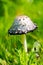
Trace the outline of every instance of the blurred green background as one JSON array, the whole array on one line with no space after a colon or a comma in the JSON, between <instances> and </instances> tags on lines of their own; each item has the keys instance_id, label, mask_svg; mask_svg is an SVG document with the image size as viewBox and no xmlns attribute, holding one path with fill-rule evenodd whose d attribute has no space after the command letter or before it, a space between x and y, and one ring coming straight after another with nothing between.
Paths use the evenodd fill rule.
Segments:
<instances>
[{"instance_id":1,"label":"blurred green background","mask_svg":"<svg viewBox=\"0 0 43 65\"><path fill-rule=\"evenodd\" d=\"M26 59L27 61L28 59L28 64L27 65L43 65L43 0L0 0L0 65L26 65ZM25 52L22 52L22 46L21 41L17 38L21 36L15 36L17 35L12 36L8 35L8 30L12 24L16 16L18 16L19 15L26 15L31 18L32 21L37 24L38 27L37 30L36 30L33 32L26 34L27 43L28 47L28 58L25 54ZM38 54L41 56L38 58L36 58L36 56L34 52L32 52L32 48L34 47L34 43L36 42L40 44L40 48L38 52Z\"/></svg>"}]
</instances>

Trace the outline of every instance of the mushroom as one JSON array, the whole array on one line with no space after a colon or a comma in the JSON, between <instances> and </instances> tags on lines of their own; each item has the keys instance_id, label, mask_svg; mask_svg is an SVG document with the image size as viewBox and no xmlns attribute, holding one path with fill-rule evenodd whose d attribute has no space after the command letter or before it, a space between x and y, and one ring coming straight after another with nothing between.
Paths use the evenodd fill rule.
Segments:
<instances>
[{"instance_id":1,"label":"mushroom","mask_svg":"<svg viewBox=\"0 0 43 65\"><path fill-rule=\"evenodd\" d=\"M22 15L21 16L17 16L14 21L12 25L8 31L8 34L13 35L19 35L23 38L21 40L24 46L22 47L24 47L24 51L27 52L27 46L26 39L26 35L25 34L32 31L36 29L37 27L31 20L28 16Z\"/></svg>"}]
</instances>

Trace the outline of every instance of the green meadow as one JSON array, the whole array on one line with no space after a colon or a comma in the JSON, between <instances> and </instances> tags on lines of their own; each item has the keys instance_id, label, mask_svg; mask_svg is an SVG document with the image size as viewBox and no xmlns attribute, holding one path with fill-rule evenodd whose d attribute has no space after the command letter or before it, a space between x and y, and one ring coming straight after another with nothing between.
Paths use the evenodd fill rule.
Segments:
<instances>
[{"instance_id":1,"label":"green meadow","mask_svg":"<svg viewBox=\"0 0 43 65\"><path fill-rule=\"evenodd\" d=\"M43 0L0 0L0 65L43 65ZM34 24L35 22L38 27L37 29L32 32L27 33L26 36L27 45L28 49L26 50L28 50L27 55L23 49L23 45L21 40L20 39L20 35L10 35L9 36L8 31L14 21L16 16L18 16L19 15L25 15L29 17L30 17L30 18L33 22Z\"/></svg>"}]
</instances>

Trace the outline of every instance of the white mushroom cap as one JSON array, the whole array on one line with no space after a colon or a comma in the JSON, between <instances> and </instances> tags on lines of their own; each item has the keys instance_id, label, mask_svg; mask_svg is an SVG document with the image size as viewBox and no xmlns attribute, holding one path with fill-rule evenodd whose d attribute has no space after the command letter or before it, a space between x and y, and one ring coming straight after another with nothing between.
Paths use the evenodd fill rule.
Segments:
<instances>
[{"instance_id":1,"label":"white mushroom cap","mask_svg":"<svg viewBox=\"0 0 43 65\"><path fill-rule=\"evenodd\" d=\"M28 32L32 31L38 27L31 21L31 19L27 16L24 15L22 16L15 17L17 18L15 19L13 24L9 30L8 33L12 35L19 34L26 34Z\"/></svg>"}]
</instances>

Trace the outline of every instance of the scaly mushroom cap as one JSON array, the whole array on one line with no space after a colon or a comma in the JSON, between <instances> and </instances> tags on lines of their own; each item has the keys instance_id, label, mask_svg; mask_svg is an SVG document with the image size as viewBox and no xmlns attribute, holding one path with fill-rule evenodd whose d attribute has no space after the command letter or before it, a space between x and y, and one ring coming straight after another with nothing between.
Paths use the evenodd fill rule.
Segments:
<instances>
[{"instance_id":1,"label":"scaly mushroom cap","mask_svg":"<svg viewBox=\"0 0 43 65\"><path fill-rule=\"evenodd\" d=\"M26 34L28 32L32 31L38 27L32 22L28 16L22 15L24 16L19 16L15 18L17 19L15 19L13 24L9 30L8 29L8 33L11 35L20 34Z\"/></svg>"}]
</instances>

